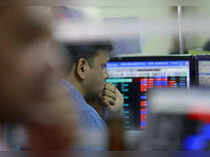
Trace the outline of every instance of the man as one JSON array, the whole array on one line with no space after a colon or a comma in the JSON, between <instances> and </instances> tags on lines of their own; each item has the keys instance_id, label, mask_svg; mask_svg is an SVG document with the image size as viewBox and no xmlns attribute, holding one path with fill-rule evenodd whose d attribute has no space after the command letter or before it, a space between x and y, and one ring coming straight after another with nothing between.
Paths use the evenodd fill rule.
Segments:
<instances>
[{"instance_id":1,"label":"man","mask_svg":"<svg viewBox=\"0 0 210 157\"><path fill-rule=\"evenodd\" d=\"M95 42L89 42L69 43L65 43L64 45L67 51L69 63L67 69L68 73L66 79L64 83L69 90L70 95L75 98L75 104L77 109L81 114L80 119L80 125L84 126L91 129L97 129L102 130L106 129L106 123L102 117L104 113L104 109L115 112L121 110L123 103L123 97L119 91L114 85L110 84L106 84L105 81L108 77L106 69L106 65L109 60L110 56L110 52L112 51L112 46L110 42L106 41L97 41Z\"/></svg>"},{"instance_id":2,"label":"man","mask_svg":"<svg viewBox=\"0 0 210 157\"><path fill-rule=\"evenodd\" d=\"M71 145L73 141L75 129L72 110L67 110L66 106L66 98L64 90L60 87L56 85L59 79L57 72L60 70L59 59L50 43L51 39L51 31L40 17L30 13L19 1L11 1L12 5L9 7L5 6L1 7L0 14L0 47L1 51L0 56L0 75L1 73L0 82L0 123L9 121L13 124L19 123L26 129L28 137L28 147L31 150L56 150L65 149ZM0 140L3 140L2 136L4 129L0 129Z\"/></svg>"}]
</instances>

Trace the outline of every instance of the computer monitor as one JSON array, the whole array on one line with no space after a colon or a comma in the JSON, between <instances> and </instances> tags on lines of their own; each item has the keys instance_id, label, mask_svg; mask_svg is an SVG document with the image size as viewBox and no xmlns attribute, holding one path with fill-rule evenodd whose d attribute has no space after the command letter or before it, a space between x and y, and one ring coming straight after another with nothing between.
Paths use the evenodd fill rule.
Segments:
<instances>
[{"instance_id":1,"label":"computer monitor","mask_svg":"<svg viewBox=\"0 0 210 157\"><path fill-rule=\"evenodd\" d=\"M113 83L120 90L124 97L123 116L125 124L125 128L130 130L143 129L146 127L146 122L148 110L147 91L152 88L162 88L166 87L175 88L182 88L191 87L193 78L192 71L192 56L151 56L149 57L139 57L117 58L113 58L107 65L107 70L110 77L107 81Z\"/></svg>"},{"instance_id":2,"label":"computer monitor","mask_svg":"<svg viewBox=\"0 0 210 157\"><path fill-rule=\"evenodd\" d=\"M197 55L199 56L195 56L195 67L196 81L196 85L202 87L210 87L210 55Z\"/></svg>"},{"instance_id":3,"label":"computer monitor","mask_svg":"<svg viewBox=\"0 0 210 157\"><path fill-rule=\"evenodd\" d=\"M150 103L149 110L150 110L148 118L148 126L142 134L140 149L146 151L150 150L157 151L179 151L210 150L210 101L209 97L210 91L208 88L203 89L197 88L190 89L190 90L182 88L178 89L153 89L149 91L148 95L148 99Z\"/></svg>"}]
</instances>

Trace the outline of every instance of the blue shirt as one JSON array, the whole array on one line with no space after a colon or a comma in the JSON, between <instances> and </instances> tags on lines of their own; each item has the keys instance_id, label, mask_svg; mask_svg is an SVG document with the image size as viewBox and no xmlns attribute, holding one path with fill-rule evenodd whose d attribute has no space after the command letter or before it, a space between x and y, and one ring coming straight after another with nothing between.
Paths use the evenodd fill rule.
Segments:
<instances>
[{"instance_id":1,"label":"blue shirt","mask_svg":"<svg viewBox=\"0 0 210 157\"><path fill-rule=\"evenodd\" d=\"M79 126L85 127L91 129L100 129L104 130L107 128L106 125L105 121L103 120L93 107L88 104L87 103L84 98L78 90L69 82L65 80L62 80L63 84L64 84L68 91L69 96L72 100L73 98L73 103L75 108L80 115L78 116L79 120Z\"/></svg>"},{"instance_id":2,"label":"blue shirt","mask_svg":"<svg viewBox=\"0 0 210 157\"><path fill-rule=\"evenodd\" d=\"M76 118L79 118L78 125L80 129L83 133L82 134L85 142L81 145L75 147L76 150L95 151L106 151L107 147L105 143L103 142L107 141L104 139L106 132L107 127L105 122L99 115L93 107L88 104L87 103L84 98L78 90L69 82L65 80L62 80L63 85L64 84L68 91L69 97L70 98L74 108L79 116Z\"/></svg>"}]
</instances>

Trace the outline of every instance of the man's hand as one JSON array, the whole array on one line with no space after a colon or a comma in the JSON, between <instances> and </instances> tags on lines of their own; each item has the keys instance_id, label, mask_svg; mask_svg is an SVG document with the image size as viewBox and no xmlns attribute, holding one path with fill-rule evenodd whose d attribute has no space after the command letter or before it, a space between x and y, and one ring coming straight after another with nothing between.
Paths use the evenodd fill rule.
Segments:
<instances>
[{"instance_id":1,"label":"man's hand","mask_svg":"<svg viewBox=\"0 0 210 157\"><path fill-rule=\"evenodd\" d=\"M116 112L121 110L123 106L124 100L122 95L118 89L111 83L107 83L105 86L104 90L101 97L101 102L106 106L109 111Z\"/></svg>"}]
</instances>

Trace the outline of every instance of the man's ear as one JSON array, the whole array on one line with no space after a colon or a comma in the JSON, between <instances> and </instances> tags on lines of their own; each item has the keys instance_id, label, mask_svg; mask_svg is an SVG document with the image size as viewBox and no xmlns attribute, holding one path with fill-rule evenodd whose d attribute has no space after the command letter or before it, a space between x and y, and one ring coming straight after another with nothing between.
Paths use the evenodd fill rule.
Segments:
<instances>
[{"instance_id":1,"label":"man's ear","mask_svg":"<svg viewBox=\"0 0 210 157\"><path fill-rule=\"evenodd\" d=\"M76 72L80 79L84 80L86 77L88 73L90 68L88 63L87 59L83 58L80 58L77 63L76 70Z\"/></svg>"}]
</instances>

